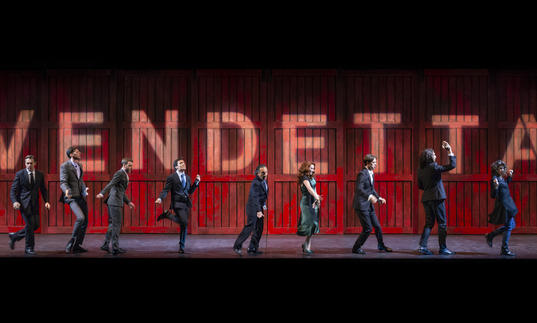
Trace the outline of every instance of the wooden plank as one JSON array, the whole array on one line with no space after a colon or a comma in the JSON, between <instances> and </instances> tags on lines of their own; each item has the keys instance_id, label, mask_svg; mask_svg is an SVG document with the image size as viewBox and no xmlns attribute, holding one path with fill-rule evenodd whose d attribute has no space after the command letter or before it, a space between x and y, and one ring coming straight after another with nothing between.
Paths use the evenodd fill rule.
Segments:
<instances>
[{"instance_id":1,"label":"wooden plank","mask_svg":"<svg viewBox=\"0 0 537 323\"><path fill-rule=\"evenodd\" d=\"M471 210L470 219L471 217L471 224L470 222L471 227L479 227L479 217L480 213L479 212L480 210L479 205L481 201L480 200L480 194L479 183L477 182L472 182L474 183L470 184L472 187L471 195L469 196L478 197L476 198L470 198Z\"/></svg>"},{"instance_id":2,"label":"wooden plank","mask_svg":"<svg viewBox=\"0 0 537 323\"><path fill-rule=\"evenodd\" d=\"M199 228L203 228L207 227L207 200L206 196L207 190L207 181L202 181L204 182L200 182L200 186L198 187L199 193L198 192L199 197L199 201L198 222L198 226Z\"/></svg>"},{"instance_id":3,"label":"wooden plank","mask_svg":"<svg viewBox=\"0 0 537 323\"><path fill-rule=\"evenodd\" d=\"M247 156L252 156L247 154L252 151L251 150L251 145L250 147L246 147L246 140L247 130L242 128L233 129L237 136L237 155L239 156L243 156L243 158L238 158L237 161L236 166L235 173L239 173L243 174L244 173L245 163L244 157Z\"/></svg>"},{"instance_id":4,"label":"wooden plank","mask_svg":"<svg viewBox=\"0 0 537 323\"><path fill-rule=\"evenodd\" d=\"M488 183L486 182L479 183L479 226L482 227L487 227L488 225L488 220L487 216L489 213L488 204L488 200L490 199L488 195Z\"/></svg>"},{"instance_id":5,"label":"wooden plank","mask_svg":"<svg viewBox=\"0 0 537 323\"><path fill-rule=\"evenodd\" d=\"M346 191L347 195L345 200L347 201L345 209L345 228L350 228L355 227L355 225L353 215L353 208L352 203L354 191L353 188L353 182L347 182L346 185Z\"/></svg>"},{"instance_id":6,"label":"wooden plank","mask_svg":"<svg viewBox=\"0 0 537 323\"><path fill-rule=\"evenodd\" d=\"M388 182L386 183L386 187L385 194L386 204L384 207L386 210L387 217L386 220L386 226L394 227L396 222L396 212L398 209L396 198L395 187L396 183L394 182Z\"/></svg>"},{"instance_id":7,"label":"wooden plank","mask_svg":"<svg viewBox=\"0 0 537 323\"><path fill-rule=\"evenodd\" d=\"M381 224L381 226L386 226L388 222L388 217L391 216L387 213L387 209L386 205L382 205L384 206L379 206L379 212L378 217L379 221ZM379 183L378 184L378 192L380 196L386 199L387 199L387 184L389 184L385 182L381 182Z\"/></svg>"},{"instance_id":8,"label":"wooden plank","mask_svg":"<svg viewBox=\"0 0 537 323\"><path fill-rule=\"evenodd\" d=\"M404 190L403 188L404 195L404 199L403 220L402 227L407 233L412 227L412 183L410 182L404 182Z\"/></svg>"},{"instance_id":9,"label":"wooden plank","mask_svg":"<svg viewBox=\"0 0 537 323\"><path fill-rule=\"evenodd\" d=\"M395 198L396 206L395 223L391 226L397 227L402 226L403 220L403 214L404 210L403 205L403 182L399 182L395 184Z\"/></svg>"},{"instance_id":10,"label":"wooden plank","mask_svg":"<svg viewBox=\"0 0 537 323\"><path fill-rule=\"evenodd\" d=\"M530 221L529 226L533 227L537 226L537 199L533 198L530 198L530 204L529 209L530 217ZM531 182L530 185L530 189L529 196L537 196L537 182Z\"/></svg>"},{"instance_id":11,"label":"wooden plank","mask_svg":"<svg viewBox=\"0 0 537 323\"><path fill-rule=\"evenodd\" d=\"M280 218L276 217L277 221L279 227L283 229L290 229L291 225L291 219L296 212L296 210L289 209L286 205L288 205L288 195L284 194L284 192L288 192L292 190L296 187L296 182L282 182L280 188L280 192L277 193L276 198L278 204L281 205L283 215ZM297 196L299 202L301 198L301 195ZM288 208L288 211L283 211ZM298 211L300 212L300 208Z\"/></svg>"},{"instance_id":12,"label":"wooden plank","mask_svg":"<svg viewBox=\"0 0 537 323\"><path fill-rule=\"evenodd\" d=\"M0 181L0 193L0 229L3 227L7 227L7 213L6 211L12 203L8 196L8 194L4 194L9 191L10 187L8 186L10 186L8 181Z\"/></svg>"},{"instance_id":13,"label":"wooden plank","mask_svg":"<svg viewBox=\"0 0 537 323\"><path fill-rule=\"evenodd\" d=\"M527 226L530 222L530 214L528 209L529 203L528 204L529 199L528 192L530 188L530 187L529 183L525 182L521 183L520 184L520 196L521 212L521 217L522 221L521 226Z\"/></svg>"},{"instance_id":14,"label":"wooden plank","mask_svg":"<svg viewBox=\"0 0 537 323\"><path fill-rule=\"evenodd\" d=\"M229 226L232 227L236 228L240 227L239 222L239 218L236 205L238 193L238 189L237 189L239 184L236 182L230 182L229 185L229 198L230 211L229 209L230 217Z\"/></svg>"},{"instance_id":15,"label":"wooden plank","mask_svg":"<svg viewBox=\"0 0 537 323\"><path fill-rule=\"evenodd\" d=\"M220 183L221 195L221 227L229 228L230 226L230 209L231 209L229 201L229 191L230 183L226 182L222 182L224 183Z\"/></svg>"},{"instance_id":16,"label":"wooden plank","mask_svg":"<svg viewBox=\"0 0 537 323\"><path fill-rule=\"evenodd\" d=\"M248 182L241 182L240 184L239 182L239 187L237 204L237 208L239 220L239 225L238 227L242 229L243 226L246 225L247 221L246 208L246 204L248 200L248 197L251 184Z\"/></svg>"},{"instance_id":17,"label":"wooden plank","mask_svg":"<svg viewBox=\"0 0 537 323\"><path fill-rule=\"evenodd\" d=\"M214 204L213 211L214 216L213 219L213 226L217 228L223 227L222 226L222 210L221 206L222 200L222 191L221 187L222 183L215 183L214 186L214 190L213 197L214 195L213 204Z\"/></svg>"},{"instance_id":18,"label":"wooden plank","mask_svg":"<svg viewBox=\"0 0 537 323\"><path fill-rule=\"evenodd\" d=\"M339 219L337 202L338 198L337 196L338 194L337 185L336 181L327 183L328 193L323 203L328 206L328 223L330 229L337 229L339 225L338 220Z\"/></svg>"}]
</instances>

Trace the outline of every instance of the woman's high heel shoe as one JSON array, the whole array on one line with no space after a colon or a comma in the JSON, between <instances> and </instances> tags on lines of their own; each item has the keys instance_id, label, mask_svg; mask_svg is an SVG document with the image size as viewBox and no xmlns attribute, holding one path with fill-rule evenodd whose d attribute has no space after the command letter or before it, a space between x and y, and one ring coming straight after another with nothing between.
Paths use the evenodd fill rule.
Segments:
<instances>
[{"instance_id":1,"label":"woman's high heel shoe","mask_svg":"<svg viewBox=\"0 0 537 323\"><path fill-rule=\"evenodd\" d=\"M313 251L309 250L308 251L305 247L305 244L302 244L303 255L304 254L305 254L309 255L313 253Z\"/></svg>"}]
</instances>

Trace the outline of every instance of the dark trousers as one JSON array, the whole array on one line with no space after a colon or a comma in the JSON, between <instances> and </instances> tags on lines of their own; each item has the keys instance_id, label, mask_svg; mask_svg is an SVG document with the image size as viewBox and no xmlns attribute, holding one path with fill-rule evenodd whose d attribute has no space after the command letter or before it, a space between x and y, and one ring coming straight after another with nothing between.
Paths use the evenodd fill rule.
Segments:
<instances>
[{"instance_id":1,"label":"dark trousers","mask_svg":"<svg viewBox=\"0 0 537 323\"><path fill-rule=\"evenodd\" d=\"M427 244L430 233L436 221L438 224L438 238L439 246L440 250L446 249L447 225L445 206L444 200L431 200L422 202L425 210L426 216L426 221L422 235L419 243L421 247L427 247Z\"/></svg>"},{"instance_id":2,"label":"dark trousers","mask_svg":"<svg viewBox=\"0 0 537 323\"><path fill-rule=\"evenodd\" d=\"M112 246L112 250L116 251L119 250L119 237L121 228L123 209L123 207L108 205L109 221L109 225L105 237L104 244L107 248L111 240Z\"/></svg>"},{"instance_id":3,"label":"dark trousers","mask_svg":"<svg viewBox=\"0 0 537 323\"><path fill-rule=\"evenodd\" d=\"M76 220L74 225L72 234L73 246L79 246L83 243L85 236L88 224L88 207L85 198L74 198L69 204L72 211L76 217Z\"/></svg>"},{"instance_id":4,"label":"dark trousers","mask_svg":"<svg viewBox=\"0 0 537 323\"><path fill-rule=\"evenodd\" d=\"M382 230L374 209L373 205L370 205L369 209L365 210L355 209L355 213L358 217L360 221L362 227L362 231L355 242L352 250L356 250L362 246L365 242L374 228L379 248L384 245L383 241Z\"/></svg>"},{"instance_id":5,"label":"dark trousers","mask_svg":"<svg viewBox=\"0 0 537 323\"><path fill-rule=\"evenodd\" d=\"M186 208L175 208L174 210L175 214L176 215L172 216L172 220L180 225L180 238L179 245L180 249L184 249L185 247L187 233L188 221L189 208L185 207Z\"/></svg>"},{"instance_id":6,"label":"dark trousers","mask_svg":"<svg viewBox=\"0 0 537 323\"><path fill-rule=\"evenodd\" d=\"M25 227L22 229L14 233L13 236L14 240L17 241L25 238L25 249L34 249L35 243L34 236L34 232L40 227L38 208L30 205L27 209L23 210L21 207L20 211L25 223Z\"/></svg>"},{"instance_id":7,"label":"dark trousers","mask_svg":"<svg viewBox=\"0 0 537 323\"><path fill-rule=\"evenodd\" d=\"M495 236L503 233L502 244L502 249L507 250L508 250L509 240L511 235L511 231L515 228L516 224L514 215L510 216L509 214L507 217L506 215L506 221L504 225L500 227L493 231L489 234L491 238L494 238Z\"/></svg>"},{"instance_id":8,"label":"dark trousers","mask_svg":"<svg viewBox=\"0 0 537 323\"><path fill-rule=\"evenodd\" d=\"M264 223L264 217L258 218L256 211L247 211L247 223L242 230L236 240L234 244L234 249L241 249L244 242L250 235L253 232L248 249L249 250L255 251L258 249L260 240L262 235Z\"/></svg>"},{"instance_id":9,"label":"dark trousers","mask_svg":"<svg viewBox=\"0 0 537 323\"><path fill-rule=\"evenodd\" d=\"M170 214L167 218L174 222L179 224L180 226L180 237L179 246L182 251L185 247L187 233L189 209L184 203L184 207L177 207L173 208L175 214ZM179 202L178 205L180 205Z\"/></svg>"}]
</instances>

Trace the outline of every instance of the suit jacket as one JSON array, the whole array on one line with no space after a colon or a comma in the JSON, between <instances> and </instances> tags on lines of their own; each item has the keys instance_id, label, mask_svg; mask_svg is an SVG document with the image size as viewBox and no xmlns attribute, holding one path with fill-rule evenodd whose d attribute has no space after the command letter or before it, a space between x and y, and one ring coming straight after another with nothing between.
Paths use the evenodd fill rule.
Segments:
<instances>
[{"instance_id":1,"label":"suit jacket","mask_svg":"<svg viewBox=\"0 0 537 323\"><path fill-rule=\"evenodd\" d=\"M424 191L422 197L422 202L433 200L446 200L446 194L441 177L441 173L449 171L456 167L456 156L449 156L450 163L447 165L439 165L435 162L430 164L425 167L418 170L418 188Z\"/></svg>"},{"instance_id":2,"label":"suit jacket","mask_svg":"<svg viewBox=\"0 0 537 323\"><path fill-rule=\"evenodd\" d=\"M495 204L494 209L491 214L488 215L488 222L494 224L505 224L507 216L515 216L518 210L510 194L510 191L508 185L511 181L513 177L508 177L505 179L500 176L493 176L490 185L491 198L495 198ZM494 187L493 180L497 179L499 184L497 188Z\"/></svg>"},{"instance_id":3,"label":"suit jacket","mask_svg":"<svg viewBox=\"0 0 537 323\"><path fill-rule=\"evenodd\" d=\"M163 202L169 192L171 192L171 197L172 199L171 204L172 208L183 208L186 206L189 208L193 207L189 196L198 188L200 182L196 181L193 185L191 182L191 178L185 173L185 185L183 186L177 173L178 172L174 172L167 177L165 185L162 191L159 195L159 197Z\"/></svg>"},{"instance_id":4,"label":"suit jacket","mask_svg":"<svg viewBox=\"0 0 537 323\"><path fill-rule=\"evenodd\" d=\"M368 168L363 168L358 174L356 180L355 186L355 190L353 202L353 206L355 210L368 210L372 204L368 199L370 195L374 195L376 198L380 198L378 194L374 188L374 185L371 181L369 174Z\"/></svg>"},{"instance_id":5,"label":"suit jacket","mask_svg":"<svg viewBox=\"0 0 537 323\"><path fill-rule=\"evenodd\" d=\"M262 180L257 176L252 180L251 184L247 203L246 208L247 214L257 214L257 212L263 212L263 205L265 207L268 196L268 184L265 190L264 180Z\"/></svg>"},{"instance_id":6,"label":"suit jacket","mask_svg":"<svg viewBox=\"0 0 537 323\"><path fill-rule=\"evenodd\" d=\"M77 177L77 173L75 168L69 159L60 166L60 187L62 191L62 194L59 201L63 203L68 203L74 199L86 196L86 186L83 180L83 170L80 164L80 178ZM65 198L65 194L66 190L70 190L71 199Z\"/></svg>"},{"instance_id":7,"label":"suit jacket","mask_svg":"<svg viewBox=\"0 0 537 323\"><path fill-rule=\"evenodd\" d=\"M16 173L14 180L11 187L10 196L12 203L19 202L21 205L23 210L27 209L32 205L36 211L37 210L39 195L39 190L45 203L48 203L48 193L44 181L44 175L40 172L36 170L34 175L35 183L31 186L28 173L26 169L22 169Z\"/></svg>"},{"instance_id":8,"label":"suit jacket","mask_svg":"<svg viewBox=\"0 0 537 323\"><path fill-rule=\"evenodd\" d=\"M100 194L104 195L109 192L111 193L108 196L104 201L107 205L122 207L123 203L127 204L131 203L125 193L128 185L128 178L126 173L120 168L113 176L110 182L101 190Z\"/></svg>"}]
</instances>

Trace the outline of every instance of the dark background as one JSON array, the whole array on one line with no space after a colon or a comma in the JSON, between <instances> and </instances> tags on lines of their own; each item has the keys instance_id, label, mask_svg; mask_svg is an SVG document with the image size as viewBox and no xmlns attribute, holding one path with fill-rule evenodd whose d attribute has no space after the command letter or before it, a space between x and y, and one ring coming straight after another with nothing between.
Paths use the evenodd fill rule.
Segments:
<instances>
[{"instance_id":1,"label":"dark background","mask_svg":"<svg viewBox=\"0 0 537 323\"><path fill-rule=\"evenodd\" d=\"M292 69L331 68L354 69L415 69L438 68L537 69L537 61L531 26L525 26L523 16L517 24L504 22L504 17L484 16L462 17L457 13L445 17L423 14L396 17L386 16L366 20L368 13L356 12L355 16L342 16L342 12L326 12L330 20L323 20L323 16L287 17L254 14L239 16L205 16L203 12L187 12L167 16L161 12L162 17L155 15L136 16L123 19L119 16L98 14L91 16L66 15L60 19L41 17L20 21L1 29L2 45L0 56L0 69L181 69L288 68ZM191 14L190 20L183 19Z\"/></svg>"}]
</instances>

